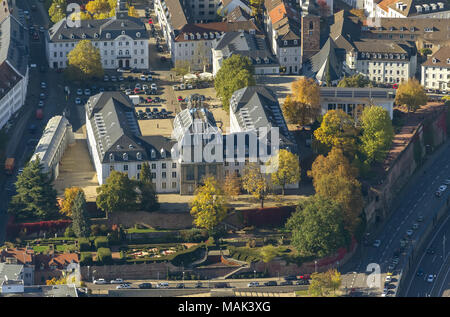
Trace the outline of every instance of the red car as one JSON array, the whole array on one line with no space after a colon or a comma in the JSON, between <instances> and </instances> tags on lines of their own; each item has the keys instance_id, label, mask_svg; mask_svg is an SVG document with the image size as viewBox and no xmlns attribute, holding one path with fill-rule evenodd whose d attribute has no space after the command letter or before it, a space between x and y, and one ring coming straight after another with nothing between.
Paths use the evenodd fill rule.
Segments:
<instances>
[{"instance_id":1,"label":"red car","mask_svg":"<svg viewBox=\"0 0 450 317\"><path fill-rule=\"evenodd\" d=\"M39 40L39 36L37 32L34 32L33 36L33 40Z\"/></svg>"},{"instance_id":2,"label":"red car","mask_svg":"<svg viewBox=\"0 0 450 317\"><path fill-rule=\"evenodd\" d=\"M145 99L147 103L150 103L154 100L150 97L148 97Z\"/></svg>"},{"instance_id":3,"label":"red car","mask_svg":"<svg viewBox=\"0 0 450 317\"><path fill-rule=\"evenodd\" d=\"M182 96L178 96L177 100L180 102L183 101L183 97Z\"/></svg>"},{"instance_id":4,"label":"red car","mask_svg":"<svg viewBox=\"0 0 450 317\"><path fill-rule=\"evenodd\" d=\"M152 18L149 18L148 22L149 24L153 24Z\"/></svg>"},{"instance_id":5,"label":"red car","mask_svg":"<svg viewBox=\"0 0 450 317\"><path fill-rule=\"evenodd\" d=\"M139 94L140 93L140 89L138 88L136 88L133 90L135 94Z\"/></svg>"},{"instance_id":6,"label":"red car","mask_svg":"<svg viewBox=\"0 0 450 317\"><path fill-rule=\"evenodd\" d=\"M394 89L398 89L398 84L397 83L393 85L392 88Z\"/></svg>"}]
</instances>

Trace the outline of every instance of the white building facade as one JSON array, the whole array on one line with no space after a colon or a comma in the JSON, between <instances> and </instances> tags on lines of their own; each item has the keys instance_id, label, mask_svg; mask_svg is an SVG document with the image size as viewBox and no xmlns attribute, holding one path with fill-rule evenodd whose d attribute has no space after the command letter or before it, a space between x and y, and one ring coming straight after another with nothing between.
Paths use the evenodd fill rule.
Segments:
<instances>
[{"instance_id":1,"label":"white building facade","mask_svg":"<svg viewBox=\"0 0 450 317\"><path fill-rule=\"evenodd\" d=\"M450 93L450 47L442 47L425 62L421 65L421 83L426 89L430 89L436 91L446 94Z\"/></svg>"}]
</instances>

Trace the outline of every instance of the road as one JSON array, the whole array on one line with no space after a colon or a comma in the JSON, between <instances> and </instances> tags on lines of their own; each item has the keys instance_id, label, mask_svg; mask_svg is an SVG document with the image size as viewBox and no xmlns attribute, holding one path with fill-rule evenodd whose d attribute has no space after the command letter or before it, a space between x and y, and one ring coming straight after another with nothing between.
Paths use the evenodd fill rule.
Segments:
<instances>
[{"instance_id":1,"label":"road","mask_svg":"<svg viewBox=\"0 0 450 317\"><path fill-rule=\"evenodd\" d=\"M447 238L450 232L450 217L447 217L435 233L433 233L426 243L427 248L426 249L432 252L424 252L412 270L411 279L407 285L406 294L407 297L440 297L450 290L450 255ZM428 282L427 279L429 274L434 276L433 282ZM444 236L446 236L445 243L444 242ZM445 295L450 297L450 294Z\"/></svg>"},{"instance_id":2,"label":"road","mask_svg":"<svg viewBox=\"0 0 450 317\"><path fill-rule=\"evenodd\" d=\"M30 74L26 101L17 118L14 120L10 139L7 146L7 157L16 157L16 165L15 174L7 178L4 185L5 191L1 191L0 196L0 244L4 242L6 231L6 226L7 218L6 212L9 202L15 191L14 184L17 178L17 170L25 165L33 153L36 143L39 139L49 119L54 116L63 114L65 112L75 131L80 127L81 122L75 109L75 105L66 100L64 93L64 85L63 74L48 70L44 72L40 72L39 68L41 65L47 67L45 51L45 44L43 33L39 32L39 40L35 41L30 38L30 57L29 64L36 64L37 68L30 68ZM36 0L18 0L17 5L21 10L29 10L31 17L26 27L34 25L37 30L41 26L48 28L49 22L44 10L40 7L44 5ZM39 100L39 94L42 92L46 93L46 97L44 101L44 116L42 120L36 120L35 113ZM37 126L36 133L30 133L28 127L33 124ZM38 11L31 11L31 4L37 4ZM46 82L48 89L41 89L40 82Z\"/></svg>"},{"instance_id":3,"label":"road","mask_svg":"<svg viewBox=\"0 0 450 317\"><path fill-rule=\"evenodd\" d=\"M450 141L445 144L429 157L426 163L415 173L399 195L390 218L382 225L377 233L372 234L370 246L361 246L359 253L340 270L343 275L343 288L354 289L356 295L369 296L380 296L383 291L385 277L394 254L400 247L400 240L406 239L408 243L404 251L399 255L399 262L394 270L392 281L389 286L388 296L395 295L398 284L399 272L406 264L406 254L416 243L417 239L422 235L426 227L433 223L433 214L445 204L450 194L450 189L446 190L441 197L436 197L435 192L445 179L450 178L450 163L448 159L450 155ZM377 285L373 287L368 287L368 281L373 281L374 275L367 276L366 267L372 263L380 265L381 280L374 279ZM407 230L412 229L414 223L419 225L410 238L405 237ZM381 244L378 248L371 246L373 240L381 240ZM423 216L423 222L418 221L419 216ZM426 272L430 274L437 274L437 272Z\"/></svg>"}]
</instances>

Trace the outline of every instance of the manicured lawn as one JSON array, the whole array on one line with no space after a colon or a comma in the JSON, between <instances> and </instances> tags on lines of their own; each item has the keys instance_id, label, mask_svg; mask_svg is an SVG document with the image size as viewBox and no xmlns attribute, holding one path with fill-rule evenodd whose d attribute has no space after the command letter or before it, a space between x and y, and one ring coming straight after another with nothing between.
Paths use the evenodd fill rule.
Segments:
<instances>
[{"instance_id":1,"label":"manicured lawn","mask_svg":"<svg viewBox=\"0 0 450 317\"><path fill-rule=\"evenodd\" d=\"M129 228L131 229L126 229L127 233L142 233L159 232L168 232L172 230L164 230L149 228L141 229Z\"/></svg>"},{"instance_id":2,"label":"manicured lawn","mask_svg":"<svg viewBox=\"0 0 450 317\"><path fill-rule=\"evenodd\" d=\"M295 291L296 296L303 297L308 297L310 296L308 292L308 290L298 290L300 291Z\"/></svg>"}]
</instances>

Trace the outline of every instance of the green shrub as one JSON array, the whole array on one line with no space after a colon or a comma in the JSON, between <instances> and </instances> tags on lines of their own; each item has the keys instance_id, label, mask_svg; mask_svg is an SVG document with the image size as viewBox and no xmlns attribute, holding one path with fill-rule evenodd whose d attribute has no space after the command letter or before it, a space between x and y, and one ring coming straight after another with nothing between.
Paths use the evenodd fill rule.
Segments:
<instances>
[{"instance_id":1,"label":"green shrub","mask_svg":"<svg viewBox=\"0 0 450 317\"><path fill-rule=\"evenodd\" d=\"M179 233L181 240L181 241L191 243L198 243L203 242L208 239L208 234L206 230L196 229L198 228L191 228L193 229L185 230L180 230Z\"/></svg>"},{"instance_id":2,"label":"green shrub","mask_svg":"<svg viewBox=\"0 0 450 317\"><path fill-rule=\"evenodd\" d=\"M91 235L96 236L98 236L100 233L100 226L98 224L94 224L90 226L91 230Z\"/></svg>"},{"instance_id":3,"label":"green shrub","mask_svg":"<svg viewBox=\"0 0 450 317\"><path fill-rule=\"evenodd\" d=\"M112 263L112 257L111 250L108 248L102 248L104 247L97 249L97 261L102 263L104 264L108 264Z\"/></svg>"},{"instance_id":4,"label":"green shrub","mask_svg":"<svg viewBox=\"0 0 450 317\"><path fill-rule=\"evenodd\" d=\"M110 245L108 245L108 241L107 237L101 236L99 237L98 237L94 240L94 244L96 248L97 249L102 248L106 248Z\"/></svg>"},{"instance_id":5,"label":"green shrub","mask_svg":"<svg viewBox=\"0 0 450 317\"><path fill-rule=\"evenodd\" d=\"M83 265L90 265L94 262L92 260L92 256L91 252L81 252L80 259L80 264Z\"/></svg>"},{"instance_id":6,"label":"green shrub","mask_svg":"<svg viewBox=\"0 0 450 317\"><path fill-rule=\"evenodd\" d=\"M64 237L68 238L73 237L75 236L74 232L72 228L72 226L68 226L65 231L64 233Z\"/></svg>"},{"instance_id":7,"label":"green shrub","mask_svg":"<svg viewBox=\"0 0 450 317\"><path fill-rule=\"evenodd\" d=\"M78 241L79 247L80 252L92 250L91 249L91 244L89 240L90 239L84 238L79 238Z\"/></svg>"}]
</instances>

